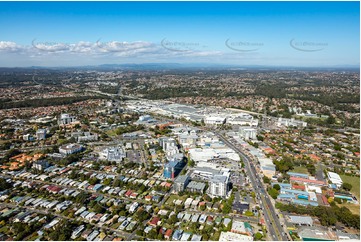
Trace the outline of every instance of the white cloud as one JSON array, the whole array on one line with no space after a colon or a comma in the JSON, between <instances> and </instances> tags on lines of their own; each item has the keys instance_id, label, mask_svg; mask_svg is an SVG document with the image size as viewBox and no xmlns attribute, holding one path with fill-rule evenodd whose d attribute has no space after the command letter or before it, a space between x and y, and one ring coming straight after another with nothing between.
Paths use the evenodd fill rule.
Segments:
<instances>
[{"instance_id":1,"label":"white cloud","mask_svg":"<svg viewBox=\"0 0 361 242\"><path fill-rule=\"evenodd\" d=\"M6 41L0 41L0 51L11 52L15 52L22 51L23 49L23 47L18 45L14 42Z\"/></svg>"},{"instance_id":2,"label":"white cloud","mask_svg":"<svg viewBox=\"0 0 361 242\"><path fill-rule=\"evenodd\" d=\"M154 49L155 45L153 43L141 41L131 42L126 42L112 41L103 43L99 39L96 43L96 45L102 53L103 52L125 52L141 51L150 49Z\"/></svg>"},{"instance_id":3,"label":"white cloud","mask_svg":"<svg viewBox=\"0 0 361 242\"><path fill-rule=\"evenodd\" d=\"M10 59L29 60L29 65L37 65L43 64L45 60L48 65L62 65L71 63L75 63L79 65L110 63L145 62L149 61L172 62L200 62L204 61L217 62L226 62L230 60L236 60L254 59L256 55L227 51L228 52L212 50L202 45L195 45L191 43L190 48L179 45L183 42L174 42L173 46L179 47L182 51L173 50L172 48L168 48L171 42L167 42L167 46L163 43L157 43L142 41L127 42L113 41L106 42L101 40L94 42L81 41L74 43L48 42L42 42L35 39L30 45L19 45L14 42L4 41L0 41L0 52L3 52L2 57L0 54L0 61L5 61L5 52L13 58Z\"/></svg>"}]
</instances>

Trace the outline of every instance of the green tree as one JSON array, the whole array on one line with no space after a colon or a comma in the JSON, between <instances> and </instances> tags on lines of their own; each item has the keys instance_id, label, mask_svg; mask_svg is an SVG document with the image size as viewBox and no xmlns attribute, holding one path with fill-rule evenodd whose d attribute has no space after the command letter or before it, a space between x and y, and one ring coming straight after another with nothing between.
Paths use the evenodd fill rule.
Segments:
<instances>
[{"instance_id":1,"label":"green tree","mask_svg":"<svg viewBox=\"0 0 361 242\"><path fill-rule=\"evenodd\" d=\"M232 208L230 204L228 203L223 203L222 212L224 214L229 214L230 213Z\"/></svg>"},{"instance_id":2,"label":"green tree","mask_svg":"<svg viewBox=\"0 0 361 242\"><path fill-rule=\"evenodd\" d=\"M157 237L157 233L154 228L153 230L152 228L152 230L148 232L147 238L152 239L156 239Z\"/></svg>"},{"instance_id":3,"label":"green tree","mask_svg":"<svg viewBox=\"0 0 361 242\"><path fill-rule=\"evenodd\" d=\"M274 199L277 199L278 194L279 194L277 190L274 188L270 189L269 188L268 192L270 196Z\"/></svg>"},{"instance_id":4,"label":"green tree","mask_svg":"<svg viewBox=\"0 0 361 242\"><path fill-rule=\"evenodd\" d=\"M188 165L188 166L193 167L195 166L195 164L194 160L190 159L189 158Z\"/></svg>"},{"instance_id":5,"label":"green tree","mask_svg":"<svg viewBox=\"0 0 361 242\"><path fill-rule=\"evenodd\" d=\"M261 240L263 236L261 233L257 232L254 236L255 240Z\"/></svg>"},{"instance_id":6,"label":"green tree","mask_svg":"<svg viewBox=\"0 0 361 242\"><path fill-rule=\"evenodd\" d=\"M279 184L274 184L276 185L272 185L274 186L272 187L278 191L280 191L281 188Z\"/></svg>"},{"instance_id":7,"label":"green tree","mask_svg":"<svg viewBox=\"0 0 361 242\"><path fill-rule=\"evenodd\" d=\"M343 183L342 186L343 189L347 191L350 191L352 189L352 185L349 183Z\"/></svg>"},{"instance_id":8,"label":"green tree","mask_svg":"<svg viewBox=\"0 0 361 242\"><path fill-rule=\"evenodd\" d=\"M105 210L103 206L97 203L96 203L93 208L92 208L95 213L103 213L104 211Z\"/></svg>"},{"instance_id":9,"label":"green tree","mask_svg":"<svg viewBox=\"0 0 361 242\"><path fill-rule=\"evenodd\" d=\"M90 185L94 185L98 183L99 181L99 179L95 177L93 177L89 179L89 183Z\"/></svg>"},{"instance_id":10,"label":"green tree","mask_svg":"<svg viewBox=\"0 0 361 242\"><path fill-rule=\"evenodd\" d=\"M179 221L176 215L173 215L169 217L168 222L170 224L174 224L178 222Z\"/></svg>"},{"instance_id":11,"label":"green tree","mask_svg":"<svg viewBox=\"0 0 361 242\"><path fill-rule=\"evenodd\" d=\"M326 118L326 123L330 125L335 123L335 119L331 113L327 119Z\"/></svg>"},{"instance_id":12,"label":"green tree","mask_svg":"<svg viewBox=\"0 0 361 242\"><path fill-rule=\"evenodd\" d=\"M11 188L12 186L10 183L6 182L6 179L2 178L0 178L0 191L1 191Z\"/></svg>"},{"instance_id":13,"label":"green tree","mask_svg":"<svg viewBox=\"0 0 361 242\"><path fill-rule=\"evenodd\" d=\"M209 195L205 194L203 197L204 200L208 202L211 202L212 200L212 199Z\"/></svg>"},{"instance_id":14,"label":"green tree","mask_svg":"<svg viewBox=\"0 0 361 242\"><path fill-rule=\"evenodd\" d=\"M263 176L263 178L262 178L264 183L268 183L268 185L271 181L270 178L266 177L268 176Z\"/></svg>"}]
</instances>

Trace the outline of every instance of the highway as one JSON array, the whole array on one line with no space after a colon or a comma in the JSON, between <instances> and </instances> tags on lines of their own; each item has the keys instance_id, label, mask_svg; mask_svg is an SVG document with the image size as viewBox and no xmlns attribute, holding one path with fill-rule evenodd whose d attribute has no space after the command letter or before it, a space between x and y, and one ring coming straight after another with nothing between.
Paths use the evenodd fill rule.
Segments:
<instances>
[{"instance_id":1,"label":"highway","mask_svg":"<svg viewBox=\"0 0 361 242\"><path fill-rule=\"evenodd\" d=\"M245 163L245 167L249 176L252 185L255 190L257 199L260 200L260 207L261 207L265 217L266 223L270 233L273 240L282 241L288 241L289 239L283 229L278 218L274 207L269 197L267 192L263 186L259 176L258 175L252 162L250 162L251 158L250 158L238 147L231 142L218 132L214 131L217 136L227 145L236 151Z\"/></svg>"}]
</instances>

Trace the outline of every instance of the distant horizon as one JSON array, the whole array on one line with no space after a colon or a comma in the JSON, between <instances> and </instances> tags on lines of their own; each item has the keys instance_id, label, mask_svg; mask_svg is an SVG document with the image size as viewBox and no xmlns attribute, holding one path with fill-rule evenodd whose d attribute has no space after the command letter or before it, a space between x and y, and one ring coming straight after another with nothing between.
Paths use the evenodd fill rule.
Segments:
<instances>
[{"instance_id":1,"label":"distant horizon","mask_svg":"<svg viewBox=\"0 0 361 242\"><path fill-rule=\"evenodd\" d=\"M225 70L240 69L299 69L344 69L348 70L349 69L356 70L360 71L360 65L344 65L322 66L293 66L281 65L277 66L273 65L239 65L231 64L209 63L160 63L124 63L120 64L112 63L107 63L95 65L64 66L58 65L60 66L14 66L12 67L0 66L0 69L75 69L79 68L102 69L107 69L111 70L118 69L125 69L130 70L135 69L139 70L146 69L148 68L146 67L157 66L161 68L172 70L183 69L204 69L217 68Z\"/></svg>"},{"instance_id":2,"label":"distant horizon","mask_svg":"<svg viewBox=\"0 0 361 242\"><path fill-rule=\"evenodd\" d=\"M0 21L2 28L0 39L0 67L28 67L35 66L54 67L95 66L110 63L118 64L172 63L205 63L244 66L284 66L328 68L334 66L360 66L360 4L356 1L349 2L0 2Z\"/></svg>"}]
</instances>

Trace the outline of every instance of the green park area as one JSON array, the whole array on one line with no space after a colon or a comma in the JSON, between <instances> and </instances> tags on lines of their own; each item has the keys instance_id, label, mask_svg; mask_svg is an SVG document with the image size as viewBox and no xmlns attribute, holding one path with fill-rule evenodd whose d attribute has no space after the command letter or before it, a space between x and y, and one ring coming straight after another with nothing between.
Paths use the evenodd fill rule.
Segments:
<instances>
[{"instance_id":1,"label":"green park area","mask_svg":"<svg viewBox=\"0 0 361 242\"><path fill-rule=\"evenodd\" d=\"M356 196L359 201L360 197L360 177L353 176L341 175L340 174L341 180L342 178L343 183L348 183L352 185L352 188L350 192Z\"/></svg>"},{"instance_id":2,"label":"green park area","mask_svg":"<svg viewBox=\"0 0 361 242\"><path fill-rule=\"evenodd\" d=\"M294 167L294 169L290 172L301 173L308 174L308 171L306 167L300 166L296 166L298 167Z\"/></svg>"},{"instance_id":3,"label":"green park area","mask_svg":"<svg viewBox=\"0 0 361 242\"><path fill-rule=\"evenodd\" d=\"M356 196L359 202L360 202L360 177L343 175L340 175L340 176L344 183L348 183L352 185L352 188L350 192ZM353 214L357 214L360 215L360 204L355 204L348 203L341 205L347 207Z\"/></svg>"},{"instance_id":4,"label":"green park area","mask_svg":"<svg viewBox=\"0 0 361 242\"><path fill-rule=\"evenodd\" d=\"M353 214L361 215L360 214L360 205L358 204L346 203L339 206L347 207Z\"/></svg>"}]
</instances>

